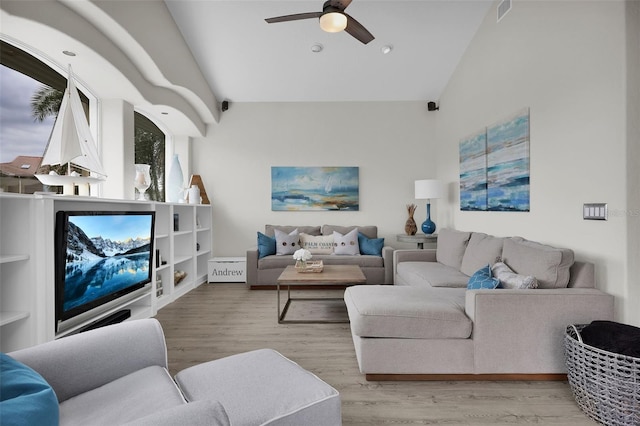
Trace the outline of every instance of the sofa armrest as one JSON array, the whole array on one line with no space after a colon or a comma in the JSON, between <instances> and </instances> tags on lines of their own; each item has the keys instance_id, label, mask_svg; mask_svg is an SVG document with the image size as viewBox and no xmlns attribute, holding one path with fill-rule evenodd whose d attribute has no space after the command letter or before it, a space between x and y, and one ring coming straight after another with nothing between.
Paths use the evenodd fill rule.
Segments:
<instances>
[{"instance_id":1,"label":"sofa armrest","mask_svg":"<svg viewBox=\"0 0 640 426\"><path fill-rule=\"evenodd\" d=\"M394 269L393 266L393 254L395 250L392 246L384 246L382 250L382 254L384 267L384 280L383 284L393 284Z\"/></svg>"},{"instance_id":2,"label":"sofa armrest","mask_svg":"<svg viewBox=\"0 0 640 426\"><path fill-rule=\"evenodd\" d=\"M579 288L512 290L507 289L489 290L466 290L465 312L473 322L473 336L475 351L475 369L477 373L527 373L531 374L554 373L565 373L563 337L567 325L572 324L588 323L594 320L612 320L614 315L614 297L597 289Z\"/></svg>"},{"instance_id":3,"label":"sofa armrest","mask_svg":"<svg viewBox=\"0 0 640 426\"><path fill-rule=\"evenodd\" d=\"M397 269L397 264L401 262L436 262L436 249L398 249L393 252L393 272L394 276Z\"/></svg>"},{"instance_id":4,"label":"sofa armrest","mask_svg":"<svg viewBox=\"0 0 640 426\"><path fill-rule=\"evenodd\" d=\"M12 357L36 370L52 387L57 395L58 401L62 402L74 396L96 388L131 373L150 366L161 366L167 369L167 354L164 336L159 322L154 319L144 319L125 322L73 335L10 353Z\"/></svg>"},{"instance_id":5,"label":"sofa armrest","mask_svg":"<svg viewBox=\"0 0 640 426\"><path fill-rule=\"evenodd\" d=\"M230 422L224 408L218 401L208 400L200 400L163 410L134 421L126 423L124 426L173 426L178 425L201 426L230 426Z\"/></svg>"},{"instance_id":6,"label":"sofa armrest","mask_svg":"<svg viewBox=\"0 0 640 426\"><path fill-rule=\"evenodd\" d=\"M258 259L258 251L257 247L246 250L246 282L248 286L256 285L257 281Z\"/></svg>"}]
</instances>

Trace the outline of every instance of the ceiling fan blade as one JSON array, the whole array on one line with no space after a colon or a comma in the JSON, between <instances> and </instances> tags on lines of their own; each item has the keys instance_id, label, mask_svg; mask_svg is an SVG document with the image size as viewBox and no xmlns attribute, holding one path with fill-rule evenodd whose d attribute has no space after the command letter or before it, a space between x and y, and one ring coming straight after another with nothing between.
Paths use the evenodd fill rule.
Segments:
<instances>
[{"instance_id":1,"label":"ceiling fan blade","mask_svg":"<svg viewBox=\"0 0 640 426\"><path fill-rule=\"evenodd\" d=\"M264 19L268 23L274 23L291 21L307 19L315 18L319 18L322 14L322 12L311 12L307 13L302 13L282 16Z\"/></svg>"},{"instance_id":2,"label":"ceiling fan blade","mask_svg":"<svg viewBox=\"0 0 640 426\"><path fill-rule=\"evenodd\" d=\"M375 38L365 27L356 20L346 13L344 14L347 18L347 26L345 29L345 31L358 40L364 44L367 44Z\"/></svg>"},{"instance_id":3,"label":"ceiling fan blade","mask_svg":"<svg viewBox=\"0 0 640 426\"><path fill-rule=\"evenodd\" d=\"M325 6L330 6L335 7L343 11L348 7L352 0L328 0L325 4Z\"/></svg>"}]
</instances>

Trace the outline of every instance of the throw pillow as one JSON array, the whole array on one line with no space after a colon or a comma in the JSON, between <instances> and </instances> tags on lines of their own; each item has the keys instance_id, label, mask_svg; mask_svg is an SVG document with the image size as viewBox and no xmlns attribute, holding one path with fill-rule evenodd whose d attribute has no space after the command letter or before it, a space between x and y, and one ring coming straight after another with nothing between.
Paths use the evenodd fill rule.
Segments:
<instances>
[{"instance_id":1,"label":"throw pillow","mask_svg":"<svg viewBox=\"0 0 640 426\"><path fill-rule=\"evenodd\" d=\"M273 255L276 254L276 239L268 236L258 231L257 246L258 244L258 257L259 259L269 255Z\"/></svg>"},{"instance_id":2,"label":"throw pillow","mask_svg":"<svg viewBox=\"0 0 640 426\"><path fill-rule=\"evenodd\" d=\"M277 229L275 229L276 249L276 255L286 255L293 254L299 247L299 237L298 230L294 229L291 233L288 234Z\"/></svg>"},{"instance_id":3,"label":"throw pillow","mask_svg":"<svg viewBox=\"0 0 640 426\"><path fill-rule=\"evenodd\" d=\"M41 375L29 367L19 362L6 354L0 353L0 360L0 413L2 413L2 425L59 425L59 405L54 391Z\"/></svg>"},{"instance_id":4,"label":"throw pillow","mask_svg":"<svg viewBox=\"0 0 640 426\"><path fill-rule=\"evenodd\" d=\"M359 255L360 251L358 241L358 232L357 228L356 228L349 232L344 235L336 231L333 232L334 246L334 254L339 255Z\"/></svg>"},{"instance_id":5,"label":"throw pillow","mask_svg":"<svg viewBox=\"0 0 640 426\"><path fill-rule=\"evenodd\" d=\"M539 286L535 277L516 274L509 266L502 262L496 262L491 269L494 276L499 280L502 287L506 289L534 289Z\"/></svg>"},{"instance_id":6,"label":"throw pillow","mask_svg":"<svg viewBox=\"0 0 640 426\"><path fill-rule=\"evenodd\" d=\"M333 235L325 235L315 236L304 233L300 233L300 244L302 248L309 250L313 254L333 254L333 246L334 242Z\"/></svg>"},{"instance_id":7,"label":"throw pillow","mask_svg":"<svg viewBox=\"0 0 640 426\"><path fill-rule=\"evenodd\" d=\"M500 285L500 281L496 278L493 278L491 272L491 268L488 263L486 266L480 269L473 274L469 280L467 285L467 289L496 289Z\"/></svg>"},{"instance_id":8,"label":"throw pillow","mask_svg":"<svg viewBox=\"0 0 640 426\"><path fill-rule=\"evenodd\" d=\"M359 232L358 235L358 242L361 255L367 255L382 256L382 250L384 246L384 238L369 238Z\"/></svg>"}]
</instances>

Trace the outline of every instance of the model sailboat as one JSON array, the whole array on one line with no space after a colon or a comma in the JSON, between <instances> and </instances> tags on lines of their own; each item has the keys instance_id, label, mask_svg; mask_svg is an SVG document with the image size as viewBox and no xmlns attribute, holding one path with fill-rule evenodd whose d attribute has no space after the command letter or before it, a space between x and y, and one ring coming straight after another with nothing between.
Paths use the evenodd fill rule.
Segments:
<instances>
[{"instance_id":1,"label":"model sailboat","mask_svg":"<svg viewBox=\"0 0 640 426\"><path fill-rule=\"evenodd\" d=\"M71 66L69 66L69 73L66 90L43 157L42 165L67 165L68 175L59 175L54 172L45 175L35 174L36 178L45 185L74 185L104 182L106 176L97 153L96 145L91 134L82 104L75 85ZM70 170L72 164L92 173L92 176L80 176Z\"/></svg>"}]
</instances>

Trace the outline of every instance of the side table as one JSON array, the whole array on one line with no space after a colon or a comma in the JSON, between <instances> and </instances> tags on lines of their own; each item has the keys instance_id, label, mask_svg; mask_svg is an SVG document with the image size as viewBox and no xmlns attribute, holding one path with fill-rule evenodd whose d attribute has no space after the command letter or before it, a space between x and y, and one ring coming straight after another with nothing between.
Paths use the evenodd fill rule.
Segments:
<instances>
[{"instance_id":1,"label":"side table","mask_svg":"<svg viewBox=\"0 0 640 426\"><path fill-rule=\"evenodd\" d=\"M416 243L418 249L424 249L424 243L428 243L435 246L437 243L437 234L432 234L428 235L422 233L418 234L412 235L401 234L397 234L396 237L398 242Z\"/></svg>"}]
</instances>

